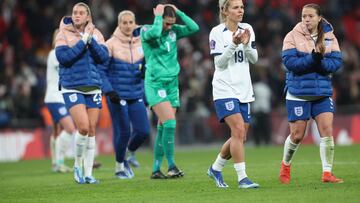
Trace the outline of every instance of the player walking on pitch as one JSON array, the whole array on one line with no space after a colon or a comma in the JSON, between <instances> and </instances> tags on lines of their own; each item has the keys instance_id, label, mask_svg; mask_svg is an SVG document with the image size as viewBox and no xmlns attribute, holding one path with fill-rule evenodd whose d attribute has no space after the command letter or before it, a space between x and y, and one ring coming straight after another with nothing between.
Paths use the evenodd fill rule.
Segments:
<instances>
[{"instance_id":1,"label":"player walking on pitch","mask_svg":"<svg viewBox=\"0 0 360 203\"><path fill-rule=\"evenodd\" d=\"M251 25L241 22L244 14L244 5L242 0L219 0L220 16L220 24L215 27L211 30L209 38L210 48L210 54L214 57L215 71L212 82L213 88L213 97L217 116L220 122L224 122L231 128L231 136L223 145L215 161L210 167L206 173L215 180L216 186L222 188L226 188L229 186L223 181L222 170L226 161L232 158L234 162L234 167L237 174L238 184L238 188L258 188L259 184L252 182L247 176L245 168L245 155L244 144L249 126L250 118L250 102L254 101L254 96L249 67L249 63L255 63L258 59L258 54L255 45L255 35Z\"/></svg>"},{"instance_id":2,"label":"player walking on pitch","mask_svg":"<svg viewBox=\"0 0 360 203\"><path fill-rule=\"evenodd\" d=\"M104 72L103 83L104 81L103 90L107 96L107 101L111 114L113 129L113 143L115 151L116 162L115 171L115 177L122 179L130 179L134 177L134 173L128 164L130 164L136 167L140 164L136 161L134 153L149 136L150 132L150 127L146 107L144 101L144 86L142 77L144 69L144 57L139 33L140 29L134 29L137 27L134 13L128 10L124 10L118 14L118 25L114 32L112 37L106 42L110 56L109 62L102 66ZM124 160L127 148L130 155L127 160Z\"/></svg>"},{"instance_id":3,"label":"player walking on pitch","mask_svg":"<svg viewBox=\"0 0 360 203\"><path fill-rule=\"evenodd\" d=\"M63 17L61 21L55 45L56 49L56 56L60 64L60 83L66 107L68 108L78 130L75 136L75 153L74 176L75 181L80 184L87 183L92 184L100 182L92 176L92 169L94 161L95 151L95 132L101 106L101 87L102 83L100 74L98 69L98 65L108 61L108 53L103 36L95 27L92 22L91 12L87 4L81 2L73 5L72 16Z\"/></svg>"},{"instance_id":4,"label":"player walking on pitch","mask_svg":"<svg viewBox=\"0 0 360 203\"><path fill-rule=\"evenodd\" d=\"M342 59L337 39L333 33L333 27L323 17L319 5L315 4L308 4L303 7L301 17L302 21L295 26L294 29L287 34L284 40L282 55L283 62L287 70L286 75L286 105L290 130L290 134L285 141L284 150L279 179L281 183L288 184L290 181L290 167L292 158L304 137L308 121L312 117L316 122L320 137L320 155L323 171L322 178L322 182L335 183L340 183L344 180L335 177L332 173L334 154L334 142L332 134L333 130L332 126L335 107L331 97L333 93L331 81L331 75L341 67Z\"/></svg>"}]
</instances>

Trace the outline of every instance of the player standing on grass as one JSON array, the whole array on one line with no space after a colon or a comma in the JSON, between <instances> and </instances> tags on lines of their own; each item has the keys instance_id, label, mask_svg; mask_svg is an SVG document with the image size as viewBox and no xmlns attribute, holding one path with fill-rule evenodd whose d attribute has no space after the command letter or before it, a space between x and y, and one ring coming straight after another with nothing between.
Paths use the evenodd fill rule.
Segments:
<instances>
[{"instance_id":1,"label":"player standing on grass","mask_svg":"<svg viewBox=\"0 0 360 203\"><path fill-rule=\"evenodd\" d=\"M45 97L44 101L51 115L53 122L53 131L50 140L50 146L52 157L52 167L53 171L65 173L72 170L64 164L64 160L65 154L68 149L72 147L72 143L73 135L75 135L76 131L74 124L65 105L63 97L61 93L58 89L59 75L59 63L56 57L54 48L49 53L47 60L47 70L46 79L47 85ZM55 37L59 31L55 29L54 34L54 44L55 42Z\"/></svg>"},{"instance_id":2,"label":"player standing on grass","mask_svg":"<svg viewBox=\"0 0 360 203\"><path fill-rule=\"evenodd\" d=\"M165 5L159 4L153 9L155 17L153 25L143 25L141 32L141 39L144 51L146 62L145 87L145 92L149 105L155 113L159 119L157 128L158 128L156 139L154 146L154 161L151 179L165 179L166 177L160 170L164 153L168 163L168 170L167 177L172 178L181 177L185 174L175 165L174 154L174 144L176 125L176 120L175 116L176 110L180 105L178 82L178 76L180 68L177 58L177 40L195 33L199 30L199 26L188 16L173 5ZM186 25L174 24L178 16Z\"/></svg>"},{"instance_id":3,"label":"player standing on grass","mask_svg":"<svg viewBox=\"0 0 360 203\"><path fill-rule=\"evenodd\" d=\"M256 188L260 185L252 182L247 176L245 169L245 155L244 144L249 126L250 118L250 102L254 101L254 95L250 76L249 63L254 64L258 59L258 55L255 44L255 35L251 25L242 22L244 11L244 5L242 0L219 0L220 24L215 27L211 30L209 38L210 48L210 54L214 57L215 71L212 82L213 88L213 97L217 116L220 122L224 122L231 128L231 136L224 144L214 163L210 167L207 172L210 177L214 179L217 186L223 188L229 187L224 181L222 175L222 170L226 161L232 158L234 162L234 167L237 174L239 188Z\"/></svg>"},{"instance_id":4,"label":"player standing on grass","mask_svg":"<svg viewBox=\"0 0 360 203\"><path fill-rule=\"evenodd\" d=\"M100 182L92 176L92 168L94 160L95 150L95 132L101 106L101 87L102 83L100 74L98 70L98 65L108 61L108 52L102 34L97 30L92 22L91 12L87 4L81 2L74 5L72 12L72 16L66 16L61 21L58 34L56 38L56 56L60 64L60 79L59 86L61 87L66 106L68 108L78 130L75 136L75 154L74 177L76 182L80 184L87 183L92 184Z\"/></svg>"},{"instance_id":5,"label":"player standing on grass","mask_svg":"<svg viewBox=\"0 0 360 203\"><path fill-rule=\"evenodd\" d=\"M322 177L322 182L340 183L344 180L335 177L332 173L334 154L333 128L332 128L334 109L335 107L331 97L333 93L331 81L332 73L336 72L341 66L342 62L341 54L337 40L333 33L333 27L323 17L319 5L315 4L306 4L302 10L302 21L295 26L294 29L287 34L284 40L282 56L283 62L287 70L286 77L286 105L290 130L290 134L285 141L283 157L279 179L281 183L289 184L290 180L290 167L292 158L304 137L308 121L312 117L316 122L320 136L320 156L322 163L323 172Z\"/></svg>"},{"instance_id":6,"label":"player standing on grass","mask_svg":"<svg viewBox=\"0 0 360 203\"><path fill-rule=\"evenodd\" d=\"M129 163L136 167L139 165L135 158L134 153L149 136L150 132L150 127L145 104L143 99L144 95L143 73L144 69L144 56L138 29L135 30L136 26L135 17L134 13L128 10L119 13L118 18L118 26L114 32L112 37L106 42L110 56L109 62L102 66L105 73L103 79L103 90L107 96L107 102L111 113L113 129L113 142L116 160L115 173L116 177L123 179L130 179L134 177L134 173L129 166ZM130 154L129 158L125 161L125 155L128 148ZM131 125L133 135L131 137Z\"/></svg>"}]
</instances>

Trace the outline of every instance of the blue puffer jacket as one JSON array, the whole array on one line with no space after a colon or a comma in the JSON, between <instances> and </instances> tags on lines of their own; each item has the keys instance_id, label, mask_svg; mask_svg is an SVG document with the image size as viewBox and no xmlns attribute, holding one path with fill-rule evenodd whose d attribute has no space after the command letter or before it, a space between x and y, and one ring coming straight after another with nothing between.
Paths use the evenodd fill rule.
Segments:
<instances>
[{"instance_id":1,"label":"blue puffer jacket","mask_svg":"<svg viewBox=\"0 0 360 203\"><path fill-rule=\"evenodd\" d=\"M75 31L70 17L64 17L61 22L59 32L56 38L55 46L56 48L56 56L60 65L59 75L60 75L59 85L65 88L70 89L81 87L88 87L92 86L101 88L102 80L98 69L98 65L108 61L108 52L102 34L95 28L91 22L89 22L85 29L85 33L89 29L94 29L93 34L93 38L87 46L81 39L81 35Z\"/></svg>"},{"instance_id":2,"label":"blue puffer jacket","mask_svg":"<svg viewBox=\"0 0 360 203\"><path fill-rule=\"evenodd\" d=\"M116 28L115 32L114 32L112 37L106 42L110 55L110 59L108 62L101 66L102 76L104 82L102 88L103 92L107 93L111 91L116 91L121 99L127 99L127 100L143 98L144 94L144 86L142 77L145 69L144 64L144 57L141 44L141 40L138 36L128 37L121 32L119 28Z\"/></svg>"},{"instance_id":3,"label":"blue puffer jacket","mask_svg":"<svg viewBox=\"0 0 360 203\"><path fill-rule=\"evenodd\" d=\"M283 63L287 69L286 76L286 82L285 91L289 91L292 95L299 96L332 96L333 92L331 78L333 73L337 71L342 66L342 58L337 39L334 35L332 26L326 21L322 24L325 35L324 39L325 49L325 54L320 64L316 64L311 55L312 50L315 49L315 43L304 23L298 23L293 30L287 34L284 40L282 55Z\"/></svg>"}]
</instances>

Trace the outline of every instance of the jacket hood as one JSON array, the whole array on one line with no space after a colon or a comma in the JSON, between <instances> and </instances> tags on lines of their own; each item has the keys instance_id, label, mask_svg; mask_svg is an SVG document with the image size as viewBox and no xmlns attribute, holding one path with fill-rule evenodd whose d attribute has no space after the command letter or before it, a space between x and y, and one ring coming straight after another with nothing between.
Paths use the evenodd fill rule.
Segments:
<instances>
[{"instance_id":1,"label":"jacket hood","mask_svg":"<svg viewBox=\"0 0 360 203\"><path fill-rule=\"evenodd\" d=\"M65 16L65 18L64 16L60 22L60 25L59 26L60 30L65 30L73 32L76 32L71 16ZM87 23L87 24L85 28L85 32L87 32L87 30L90 30L94 28L95 27L91 20Z\"/></svg>"},{"instance_id":2,"label":"jacket hood","mask_svg":"<svg viewBox=\"0 0 360 203\"><path fill-rule=\"evenodd\" d=\"M302 22L300 22L294 27L293 31L298 32L305 36L311 37L311 35L305 24ZM331 24L325 19L323 19L321 26L322 26L324 31L325 35L333 34L333 28Z\"/></svg>"},{"instance_id":3,"label":"jacket hood","mask_svg":"<svg viewBox=\"0 0 360 203\"><path fill-rule=\"evenodd\" d=\"M133 36L131 37L124 35L118 27L117 27L114 32L113 35L115 37L121 41L125 43L130 43L128 42L134 43L139 40L140 40L140 37L135 35L135 30L137 30L137 29L136 27L133 33Z\"/></svg>"}]
</instances>

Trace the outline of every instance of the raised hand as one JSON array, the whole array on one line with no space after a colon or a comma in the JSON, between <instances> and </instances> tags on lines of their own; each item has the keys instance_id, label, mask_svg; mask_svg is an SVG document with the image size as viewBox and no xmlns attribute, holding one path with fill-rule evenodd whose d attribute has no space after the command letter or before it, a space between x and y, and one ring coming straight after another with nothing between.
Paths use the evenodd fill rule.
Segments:
<instances>
[{"instance_id":1,"label":"raised hand","mask_svg":"<svg viewBox=\"0 0 360 203\"><path fill-rule=\"evenodd\" d=\"M153 10L154 15L161 15L162 16L164 12L164 5L162 4L158 4L155 9L154 7Z\"/></svg>"},{"instance_id":2,"label":"raised hand","mask_svg":"<svg viewBox=\"0 0 360 203\"><path fill-rule=\"evenodd\" d=\"M233 42L238 45L239 44L241 43L245 45L246 43L247 45L250 39L250 31L248 29L244 29L246 30L244 31L239 30L233 33Z\"/></svg>"},{"instance_id":3,"label":"raised hand","mask_svg":"<svg viewBox=\"0 0 360 203\"><path fill-rule=\"evenodd\" d=\"M249 29L245 29L245 31L241 34L240 38L240 42L245 45L246 43L247 45L250 39L250 33Z\"/></svg>"},{"instance_id":4,"label":"raised hand","mask_svg":"<svg viewBox=\"0 0 360 203\"><path fill-rule=\"evenodd\" d=\"M165 6L171 6L176 12L178 9L175 5L171 4L165 4Z\"/></svg>"}]
</instances>

